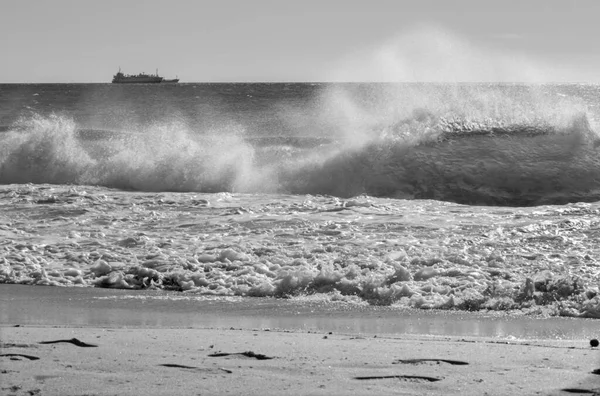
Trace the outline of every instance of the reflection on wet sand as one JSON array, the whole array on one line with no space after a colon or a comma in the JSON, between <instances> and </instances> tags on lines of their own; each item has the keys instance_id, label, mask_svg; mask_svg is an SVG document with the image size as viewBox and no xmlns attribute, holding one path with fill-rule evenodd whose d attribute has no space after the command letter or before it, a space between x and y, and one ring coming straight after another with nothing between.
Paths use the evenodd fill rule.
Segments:
<instances>
[{"instance_id":1,"label":"reflection on wet sand","mask_svg":"<svg viewBox=\"0 0 600 396\"><path fill-rule=\"evenodd\" d=\"M193 296L182 298L180 294L102 289L90 289L8 285L0 285L0 322L4 324L133 327L151 328L170 327L283 329L342 333L383 334L415 334L533 339L588 339L597 337L598 322L592 319L544 318L473 314L461 312L400 310L392 308L291 300L251 298L210 298Z\"/></svg>"}]
</instances>

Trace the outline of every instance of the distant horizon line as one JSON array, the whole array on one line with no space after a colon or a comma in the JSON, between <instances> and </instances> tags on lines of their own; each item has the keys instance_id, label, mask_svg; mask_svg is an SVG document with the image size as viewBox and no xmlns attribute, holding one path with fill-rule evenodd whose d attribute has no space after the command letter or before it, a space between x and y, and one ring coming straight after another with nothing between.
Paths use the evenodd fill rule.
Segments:
<instances>
[{"instance_id":1,"label":"distant horizon line","mask_svg":"<svg viewBox=\"0 0 600 396\"><path fill-rule=\"evenodd\" d=\"M123 83L117 84L110 82L0 82L0 85L37 85L82 84L96 84L119 85L168 85L172 86L190 84L528 84L532 85L555 84L600 84L600 81L538 81L534 82L522 81L431 81L283 81L268 81L259 80L255 81L188 81L173 83Z\"/></svg>"}]
</instances>

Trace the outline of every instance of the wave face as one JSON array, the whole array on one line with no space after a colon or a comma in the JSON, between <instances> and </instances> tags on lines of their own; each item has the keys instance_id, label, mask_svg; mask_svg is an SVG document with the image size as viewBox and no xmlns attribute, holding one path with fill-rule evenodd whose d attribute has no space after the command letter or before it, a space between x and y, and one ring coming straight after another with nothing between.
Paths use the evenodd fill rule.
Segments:
<instances>
[{"instance_id":1,"label":"wave face","mask_svg":"<svg viewBox=\"0 0 600 396\"><path fill-rule=\"evenodd\" d=\"M478 205L535 205L600 200L600 167L595 107L600 102L598 89L592 86L565 86L543 87L485 85L451 86L427 85L343 84L310 86L306 84L252 86L229 84L202 96L207 103L219 103L226 109L196 110L205 114L202 124L190 121L191 108L176 110L150 122L127 122L116 127L89 109L84 111L75 100L60 112L43 110L44 106L29 107L3 128L0 138L0 183L90 184L129 190L152 191L323 194L347 197L363 194L404 199L431 199ZM117 99L103 96L105 119L115 120L107 109L122 106ZM53 92L45 101L63 103L62 92ZM185 87L178 100L191 99L192 87Z\"/></svg>"},{"instance_id":2,"label":"wave face","mask_svg":"<svg viewBox=\"0 0 600 396\"><path fill-rule=\"evenodd\" d=\"M544 204L561 204L574 201L595 201L600 199L598 176L600 170L596 134L590 127L586 115L581 115L573 118L571 126L563 128L535 125L510 125L503 127L439 130L425 142L408 143L402 139L393 142L383 139L368 144L356 150L344 152L320 164L309 167L302 174L301 180L287 176L291 180L291 191L298 193L327 194L348 197L364 193L375 196L414 199L431 199L473 204L522 206Z\"/></svg>"}]
</instances>

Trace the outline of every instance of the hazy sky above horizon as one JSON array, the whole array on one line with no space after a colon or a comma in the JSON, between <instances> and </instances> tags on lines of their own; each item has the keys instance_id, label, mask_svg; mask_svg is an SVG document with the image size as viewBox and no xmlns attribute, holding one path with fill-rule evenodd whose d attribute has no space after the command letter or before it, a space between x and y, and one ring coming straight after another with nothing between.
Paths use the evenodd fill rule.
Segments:
<instances>
[{"instance_id":1,"label":"hazy sky above horizon","mask_svg":"<svg viewBox=\"0 0 600 396\"><path fill-rule=\"evenodd\" d=\"M528 82L569 81L600 82L600 0L594 0L447 0L306 0L300 1L272 0L128 0L0 0L2 20L0 24L1 83L34 82L109 82L119 67L126 73L154 72L156 68L167 78L180 77L182 82L283 81L524 81Z\"/></svg>"}]
</instances>

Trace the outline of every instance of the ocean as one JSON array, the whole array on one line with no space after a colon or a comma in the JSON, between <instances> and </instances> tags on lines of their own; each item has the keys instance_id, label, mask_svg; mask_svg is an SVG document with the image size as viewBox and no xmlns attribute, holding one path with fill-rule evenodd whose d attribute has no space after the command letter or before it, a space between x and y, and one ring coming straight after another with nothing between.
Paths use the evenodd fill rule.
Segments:
<instances>
[{"instance_id":1,"label":"ocean","mask_svg":"<svg viewBox=\"0 0 600 396\"><path fill-rule=\"evenodd\" d=\"M467 311L496 311L559 316L600 317L598 245L600 201L599 159L600 86L588 84L280 83L230 84L0 84L0 283L111 288L180 292L182 296L232 298L270 297L334 303Z\"/></svg>"}]
</instances>

